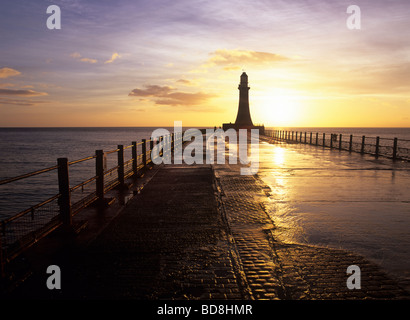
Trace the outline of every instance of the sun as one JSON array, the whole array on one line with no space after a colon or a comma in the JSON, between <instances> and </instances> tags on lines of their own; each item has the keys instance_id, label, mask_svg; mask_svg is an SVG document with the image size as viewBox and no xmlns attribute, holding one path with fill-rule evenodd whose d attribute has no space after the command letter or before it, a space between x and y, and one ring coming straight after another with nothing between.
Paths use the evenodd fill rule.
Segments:
<instances>
[{"instance_id":1,"label":"sun","mask_svg":"<svg viewBox=\"0 0 410 320\"><path fill-rule=\"evenodd\" d=\"M265 117L265 121L268 125L275 126L293 126L299 121L301 112L301 107L300 98L297 94L278 92L267 95L263 97L261 106Z\"/></svg>"}]
</instances>

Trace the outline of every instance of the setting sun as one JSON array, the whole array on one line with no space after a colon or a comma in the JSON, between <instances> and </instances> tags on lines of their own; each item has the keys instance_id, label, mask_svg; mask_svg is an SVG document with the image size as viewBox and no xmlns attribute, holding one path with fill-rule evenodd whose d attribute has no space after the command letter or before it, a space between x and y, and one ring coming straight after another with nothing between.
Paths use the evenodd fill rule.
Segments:
<instances>
[{"instance_id":1,"label":"setting sun","mask_svg":"<svg viewBox=\"0 0 410 320\"><path fill-rule=\"evenodd\" d=\"M255 102L255 109L258 109L257 117L262 119L262 120L266 126L291 126L299 121L301 116L302 106L301 98L296 93L289 90L279 89L273 89L269 94L260 96Z\"/></svg>"}]
</instances>

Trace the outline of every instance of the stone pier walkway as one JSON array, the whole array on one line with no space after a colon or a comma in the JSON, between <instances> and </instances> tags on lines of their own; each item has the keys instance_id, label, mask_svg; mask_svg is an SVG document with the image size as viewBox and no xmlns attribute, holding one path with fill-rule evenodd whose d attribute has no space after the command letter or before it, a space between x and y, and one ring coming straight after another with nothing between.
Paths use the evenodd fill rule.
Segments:
<instances>
[{"instance_id":1,"label":"stone pier walkway","mask_svg":"<svg viewBox=\"0 0 410 320\"><path fill-rule=\"evenodd\" d=\"M274 238L273 232L276 228L265 209L268 199L267 194L270 190L258 176L240 176L239 171L239 166L231 165L215 165L215 172L221 192L221 202L229 223L229 227L235 241L238 255L251 296L255 299L319 299L323 300L350 299L410 299L409 295L391 279L376 265L366 260L361 256L341 250L298 244L285 243ZM360 267L361 273L361 289L349 290L346 284L348 276L346 271L349 265L356 265Z\"/></svg>"},{"instance_id":2,"label":"stone pier walkway","mask_svg":"<svg viewBox=\"0 0 410 320\"><path fill-rule=\"evenodd\" d=\"M283 242L274 237L275 226L265 210L270 190L258 176L243 176L239 174L240 165L183 165L162 165L141 192L131 199L120 213L100 232L90 241L83 243L77 240L67 243L48 257L43 266L38 266L32 276L6 297L12 298L95 299L230 299L234 300L269 299L410 299L409 295L375 265L358 256L345 251ZM50 263L60 266L62 277L62 290L48 290L45 285L48 275L45 270ZM347 276L346 272L348 265L359 265L361 269L361 290L349 290L346 285Z\"/></svg>"}]
</instances>

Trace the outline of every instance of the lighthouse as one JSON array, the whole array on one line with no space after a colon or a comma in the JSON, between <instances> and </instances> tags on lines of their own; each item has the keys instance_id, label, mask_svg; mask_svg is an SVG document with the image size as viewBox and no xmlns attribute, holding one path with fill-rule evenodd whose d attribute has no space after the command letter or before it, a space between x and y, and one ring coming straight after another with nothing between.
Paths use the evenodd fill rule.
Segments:
<instances>
[{"instance_id":1,"label":"lighthouse","mask_svg":"<svg viewBox=\"0 0 410 320\"><path fill-rule=\"evenodd\" d=\"M246 128L253 127L253 125L250 114L249 103L249 91L250 87L248 85L248 78L247 73L243 72L240 78L240 83L238 87L239 91L239 103L237 117L235 123L235 125L241 128Z\"/></svg>"},{"instance_id":2,"label":"lighthouse","mask_svg":"<svg viewBox=\"0 0 410 320\"><path fill-rule=\"evenodd\" d=\"M235 123L223 123L223 130L227 130L231 128L236 130L241 129L258 129L262 134L264 131L264 126L255 126L252 121L250 113L249 100L249 92L250 88L248 84L248 76L244 71L240 77L240 82L238 87L239 93L239 99L238 110L236 119Z\"/></svg>"}]
</instances>

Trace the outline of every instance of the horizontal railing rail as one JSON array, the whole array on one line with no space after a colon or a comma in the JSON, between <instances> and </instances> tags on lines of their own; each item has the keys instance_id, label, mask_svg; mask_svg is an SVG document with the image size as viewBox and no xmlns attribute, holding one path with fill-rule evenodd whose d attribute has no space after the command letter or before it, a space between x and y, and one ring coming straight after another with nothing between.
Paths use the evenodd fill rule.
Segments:
<instances>
[{"instance_id":1,"label":"horizontal railing rail","mask_svg":"<svg viewBox=\"0 0 410 320\"><path fill-rule=\"evenodd\" d=\"M337 133L312 132L284 130L265 130L265 135L270 137L275 140L293 143L300 143L326 147L333 149L343 150L351 152L357 152L363 154L368 154L373 155L376 157L382 156L396 160L401 160L410 161L410 140L404 139L368 136L349 135Z\"/></svg>"},{"instance_id":2,"label":"horizontal railing rail","mask_svg":"<svg viewBox=\"0 0 410 320\"><path fill-rule=\"evenodd\" d=\"M72 218L85 208L93 204L105 207L109 199L105 199L106 193L115 188L122 188L126 186L126 179L137 179L141 171L149 165L153 164L152 151L157 144L164 142L160 151L159 157L170 153L175 147L183 144L183 133L176 133L150 140L144 139L140 142L134 142L128 146L118 145L116 149L106 151L96 150L94 155L72 161L65 158L57 158L57 165L18 176L1 180L0 185L4 185L53 171L57 171L58 192L47 199L36 204L12 216L0 221L0 259L1 275L5 276L5 266L14 259L22 252L53 231L61 226L72 227ZM95 163L87 165L88 170L94 168L94 172L87 178L70 186L70 171L79 165L89 163L94 159ZM115 164L109 168L107 157L117 155L116 159L111 159ZM127 157L125 150L130 153Z\"/></svg>"}]
</instances>

